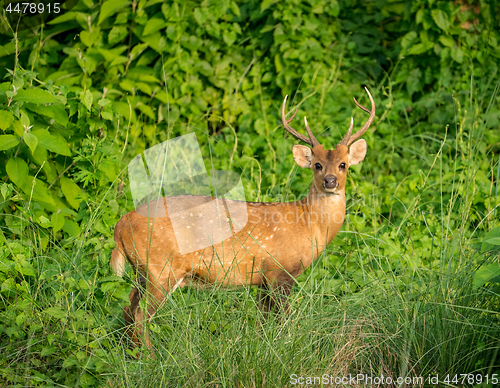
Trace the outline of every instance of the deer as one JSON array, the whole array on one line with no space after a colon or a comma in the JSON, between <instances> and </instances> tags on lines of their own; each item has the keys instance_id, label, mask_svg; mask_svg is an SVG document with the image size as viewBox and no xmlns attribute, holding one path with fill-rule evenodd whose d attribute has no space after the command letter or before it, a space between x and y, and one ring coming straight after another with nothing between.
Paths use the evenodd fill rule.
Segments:
<instances>
[{"instance_id":1,"label":"deer","mask_svg":"<svg viewBox=\"0 0 500 388\"><path fill-rule=\"evenodd\" d=\"M346 201L345 190L348 168L364 161L367 150L367 142L361 138L372 124L375 117L375 102L366 87L372 109L365 108L353 97L356 106L369 114L368 121L353 135L353 117L345 136L333 150L326 150L314 136L304 116L307 137L293 129L290 124L297 114L297 109L290 119L286 119L285 110L288 95L284 99L281 109L281 118L284 129L290 134L307 145L293 145L292 150L293 158L299 167L313 170L314 177L307 196L300 200L289 202L240 202L236 205L246 207L248 221L239 231L230 223L230 236L225 240L204 248L182 253L168 212L173 208L167 206L163 217L149 217L139 208L121 217L114 230L115 248L112 253L110 262L112 269L117 276L124 276L125 258L131 264L138 279L137 285L129 294L130 304L123 309L126 331L135 346L139 345L142 339L151 350L149 336L144 327L168 297L178 288L194 284L236 287L255 286L259 288L260 307L264 313L276 309L287 312L288 304L281 301L289 296L296 278L317 259L339 232L346 216ZM185 195L173 198L178 206L186 206L196 200L207 201L215 199ZM226 209L232 200L223 200L222 206ZM144 297L146 303L141 307L139 303ZM164 202L170 198L158 199Z\"/></svg>"}]
</instances>

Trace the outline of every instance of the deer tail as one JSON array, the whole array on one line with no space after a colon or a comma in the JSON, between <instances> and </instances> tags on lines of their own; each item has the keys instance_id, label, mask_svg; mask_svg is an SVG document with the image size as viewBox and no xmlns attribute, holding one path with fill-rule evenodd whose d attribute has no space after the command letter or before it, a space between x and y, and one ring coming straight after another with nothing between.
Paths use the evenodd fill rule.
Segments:
<instances>
[{"instance_id":1,"label":"deer tail","mask_svg":"<svg viewBox=\"0 0 500 388\"><path fill-rule=\"evenodd\" d=\"M117 276L122 277L124 273L125 267L125 257L120 251L118 248L115 248L112 253L111 258L110 264L113 271Z\"/></svg>"}]
</instances>

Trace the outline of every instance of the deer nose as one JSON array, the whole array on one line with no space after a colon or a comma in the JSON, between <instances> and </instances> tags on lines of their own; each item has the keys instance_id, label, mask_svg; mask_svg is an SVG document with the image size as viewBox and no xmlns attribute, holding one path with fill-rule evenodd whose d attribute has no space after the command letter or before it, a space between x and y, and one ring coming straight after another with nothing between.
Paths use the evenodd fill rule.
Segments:
<instances>
[{"instance_id":1,"label":"deer nose","mask_svg":"<svg viewBox=\"0 0 500 388\"><path fill-rule=\"evenodd\" d=\"M335 188L337 185L337 177L333 175L326 175L324 179L324 187L327 188Z\"/></svg>"}]
</instances>

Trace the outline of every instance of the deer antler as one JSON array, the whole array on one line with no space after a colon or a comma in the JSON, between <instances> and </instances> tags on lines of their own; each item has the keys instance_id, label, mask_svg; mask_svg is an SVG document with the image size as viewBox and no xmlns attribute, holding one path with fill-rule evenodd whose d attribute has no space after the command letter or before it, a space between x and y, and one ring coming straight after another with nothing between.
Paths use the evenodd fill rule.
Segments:
<instances>
[{"instance_id":1,"label":"deer antler","mask_svg":"<svg viewBox=\"0 0 500 388\"><path fill-rule=\"evenodd\" d=\"M285 107L288 95L286 96L283 103L281 111L281 116L283 125L286 130L292 135L298 139L313 147L320 144L314 136L308 125L306 118L305 118L305 124L306 128L309 138L299 133L290 126L289 124L294 118L297 112L297 109L292 117L288 120L286 120L285 115Z\"/></svg>"},{"instance_id":2,"label":"deer antler","mask_svg":"<svg viewBox=\"0 0 500 388\"><path fill-rule=\"evenodd\" d=\"M369 118L361 129L351 136L352 130L352 117L351 120L351 125L347 133L340 143L340 144L348 146L360 138L366 131L370 127L374 120L375 116L375 103L370 93L366 87L364 88L368 94L371 104L371 110L366 108L357 102L357 100L353 97L354 103L360 108L366 112L370 114Z\"/></svg>"}]
</instances>

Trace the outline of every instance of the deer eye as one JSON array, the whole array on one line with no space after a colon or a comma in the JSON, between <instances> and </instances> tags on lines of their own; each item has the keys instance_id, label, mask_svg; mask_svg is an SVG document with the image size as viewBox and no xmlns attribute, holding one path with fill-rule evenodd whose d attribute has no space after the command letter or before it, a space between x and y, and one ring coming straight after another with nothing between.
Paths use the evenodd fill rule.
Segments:
<instances>
[{"instance_id":1,"label":"deer eye","mask_svg":"<svg viewBox=\"0 0 500 388\"><path fill-rule=\"evenodd\" d=\"M346 168L346 164L345 163L341 163L339 167L341 168L339 169L345 169Z\"/></svg>"},{"instance_id":2,"label":"deer eye","mask_svg":"<svg viewBox=\"0 0 500 388\"><path fill-rule=\"evenodd\" d=\"M321 171L322 169L322 165L320 163L316 163L315 166L315 167L317 171Z\"/></svg>"}]
</instances>

